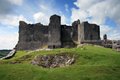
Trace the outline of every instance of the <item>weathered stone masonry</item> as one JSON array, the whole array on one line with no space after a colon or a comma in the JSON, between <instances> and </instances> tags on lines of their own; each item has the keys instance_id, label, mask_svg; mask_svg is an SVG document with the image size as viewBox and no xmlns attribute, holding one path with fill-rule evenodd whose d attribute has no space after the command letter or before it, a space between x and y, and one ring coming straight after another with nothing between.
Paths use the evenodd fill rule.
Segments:
<instances>
[{"instance_id":1,"label":"weathered stone masonry","mask_svg":"<svg viewBox=\"0 0 120 80\"><path fill-rule=\"evenodd\" d=\"M97 43L100 39L100 29L98 25L94 24L90 24L87 22L82 22L81 24L79 20L72 23L72 26L62 25L61 24L61 17L57 15L53 15L50 17L50 21L49 25L44 25L40 23L32 24L28 24L23 21L20 21L19 24L19 40L17 46L16 44L16 49L19 50L33 50L43 48L53 48L70 47L74 47L82 43L87 42L93 42L93 44L95 40ZM97 44L96 42L95 44Z\"/></svg>"}]
</instances>

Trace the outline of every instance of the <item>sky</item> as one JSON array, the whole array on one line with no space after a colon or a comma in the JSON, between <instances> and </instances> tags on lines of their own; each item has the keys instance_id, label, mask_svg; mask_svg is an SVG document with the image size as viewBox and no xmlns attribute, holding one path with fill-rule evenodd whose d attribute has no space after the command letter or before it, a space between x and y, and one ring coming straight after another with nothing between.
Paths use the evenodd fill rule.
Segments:
<instances>
[{"instance_id":1,"label":"sky","mask_svg":"<svg viewBox=\"0 0 120 80\"><path fill-rule=\"evenodd\" d=\"M49 17L54 14L60 15L61 17L62 22L60 23L64 24L71 25L73 21L80 19L80 22L87 21L90 23L94 23L100 25L100 29L101 39L104 34L106 34L108 35L108 39L115 40L119 40L120 38L120 0L0 0L0 49L10 49L14 48L18 41L18 35L19 21L24 21L28 23L34 24L35 23L39 23L39 22L45 25L47 25L49 22Z\"/></svg>"}]
</instances>

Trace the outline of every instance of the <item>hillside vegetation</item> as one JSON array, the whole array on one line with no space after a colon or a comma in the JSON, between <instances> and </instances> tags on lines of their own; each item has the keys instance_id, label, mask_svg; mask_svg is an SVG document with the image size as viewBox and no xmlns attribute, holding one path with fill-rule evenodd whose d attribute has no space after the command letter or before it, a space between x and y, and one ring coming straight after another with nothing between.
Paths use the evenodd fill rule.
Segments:
<instances>
[{"instance_id":1,"label":"hillside vegetation","mask_svg":"<svg viewBox=\"0 0 120 80\"><path fill-rule=\"evenodd\" d=\"M68 49L66 48L60 49L56 49L49 51L17 51L16 55L13 58L5 60L1 60L0 63L0 80L120 80L120 52L117 52L111 49L105 48L98 46L86 45L88 46L83 46L79 48L72 48ZM75 64L66 67L50 68L44 68L36 65L32 65L31 62L34 58L37 55L41 55L56 54L60 54L62 53L74 54L76 55L76 59Z\"/></svg>"}]
</instances>

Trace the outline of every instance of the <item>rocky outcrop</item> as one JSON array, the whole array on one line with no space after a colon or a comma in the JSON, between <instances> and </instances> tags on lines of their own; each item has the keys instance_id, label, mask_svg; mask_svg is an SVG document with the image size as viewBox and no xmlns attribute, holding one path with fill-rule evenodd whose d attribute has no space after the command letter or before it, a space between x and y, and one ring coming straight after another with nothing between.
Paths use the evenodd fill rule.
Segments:
<instances>
[{"instance_id":1,"label":"rocky outcrop","mask_svg":"<svg viewBox=\"0 0 120 80\"><path fill-rule=\"evenodd\" d=\"M49 68L62 67L72 65L74 62L75 64L75 55L71 54L63 53L62 54L58 54L46 55L41 55L35 56L35 57L32 61L31 63L34 65L36 65L41 66L45 68Z\"/></svg>"},{"instance_id":2,"label":"rocky outcrop","mask_svg":"<svg viewBox=\"0 0 120 80\"><path fill-rule=\"evenodd\" d=\"M112 41L112 48L115 49L115 50L120 52L120 40L118 40L114 41L116 40Z\"/></svg>"}]
</instances>

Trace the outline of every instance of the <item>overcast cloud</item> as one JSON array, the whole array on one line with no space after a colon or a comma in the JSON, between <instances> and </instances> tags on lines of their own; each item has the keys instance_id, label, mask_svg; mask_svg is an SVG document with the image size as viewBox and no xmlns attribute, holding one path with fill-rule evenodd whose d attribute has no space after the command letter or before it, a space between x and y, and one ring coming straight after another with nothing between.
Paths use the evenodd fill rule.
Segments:
<instances>
[{"instance_id":1,"label":"overcast cloud","mask_svg":"<svg viewBox=\"0 0 120 80\"><path fill-rule=\"evenodd\" d=\"M13 5L7 0L0 0L0 15L4 15L8 14L12 12L12 9Z\"/></svg>"}]
</instances>

